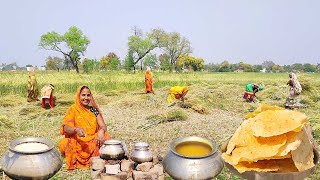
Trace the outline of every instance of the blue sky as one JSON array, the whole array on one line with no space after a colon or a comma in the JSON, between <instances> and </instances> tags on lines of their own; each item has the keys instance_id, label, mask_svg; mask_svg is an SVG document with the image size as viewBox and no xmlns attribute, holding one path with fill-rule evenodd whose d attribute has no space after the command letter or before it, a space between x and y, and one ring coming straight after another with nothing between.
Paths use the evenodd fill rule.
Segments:
<instances>
[{"instance_id":1,"label":"blue sky","mask_svg":"<svg viewBox=\"0 0 320 180\"><path fill-rule=\"evenodd\" d=\"M46 0L0 0L0 63L17 62L19 66L30 64L40 66L45 64L46 56L62 56L52 51L43 50L38 47L41 35L51 31L55 31L61 34L65 33L70 26L78 26L91 41L84 57L99 59L110 52L114 52L123 60L127 52L127 39L132 33L132 29L135 25L147 33L153 28L159 27L168 32L175 31L188 38L193 49L193 56L203 58L206 63L220 63L226 59L231 63L243 62L253 64L260 64L266 60L271 60L277 64L310 63L315 64L320 62L320 1L314 0L269 0L265 1L251 0L165 0L158 1L146 0L125 1L121 0L114 1L100 0L56 0L52 1Z\"/></svg>"}]
</instances>

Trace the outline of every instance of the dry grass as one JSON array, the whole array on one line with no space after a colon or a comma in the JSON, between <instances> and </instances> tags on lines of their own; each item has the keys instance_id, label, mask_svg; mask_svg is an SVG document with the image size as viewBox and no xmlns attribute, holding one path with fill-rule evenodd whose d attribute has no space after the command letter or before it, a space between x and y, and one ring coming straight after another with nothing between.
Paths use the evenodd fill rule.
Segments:
<instances>
[{"instance_id":1,"label":"dry grass","mask_svg":"<svg viewBox=\"0 0 320 180\"><path fill-rule=\"evenodd\" d=\"M178 104L168 108L167 97L167 92L170 86L166 85L156 88L156 94L144 94L143 85L140 89L131 91L121 90L110 90L102 91L97 89L92 91L96 100L102 109L104 114L105 120L112 138L124 141L128 146L130 153L133 148L134 143L140 141L148 142L152 151L163 156L165 155L171 141L175 138L194 135L210 138L214 140L220 145L230 137L242 121L245 114L253 110L261 103L265 103L273 105L283 106L288 90L286 85L287 77L283 75L283 79L271 79L277 77L270 73L269 80L265 74L261 79L243 75L238 77L223 76L223 74L217 74L217 76L205 75L206 80L202 80L197 75L189 86L189 91L184 105ZM8 143L18 137L35 136L45 137L57 143L62 138L59 134L62 119L67 109L74 101L74 93L63 93L58 91L55 93L56 99L56 108L49 110L45 110L41 108L40 102L32 103L27 103L26 98L18 95L6 95L0 101L0 111L2 112L0 118L0 156L7 151ZM316 78L307 76L311 81L302 81L305 87L309 87L310 91L302 93L301 98L307 103L308 107L299 110L303 112L308 116L314 131L314 136L317 142L320 142L320 125L319 120L320 95L318 90L320 86L320 81ZM265 85L265 89L257 94L258 98L256 103L247 103L242 100L244 85L247 81L262 81ZM52 179L90 179L90 170L78 170L70 172L66 171L64 166ZM144 130L138 127L147 124L150 119L157 119L152 117L161 117L164 123L158 123L157 125ZM216 179L238 179L225 168ZM169 112L180 112L172 117L180 117L187 116L187 119L183 121L170 121ZM158 75L157 80L159 84L169 81L168 77ZM320 170L318 168L311 178L316 179L320 178ZM188 78L194 77L189 74Z\"/></svg>"}]
</instances>

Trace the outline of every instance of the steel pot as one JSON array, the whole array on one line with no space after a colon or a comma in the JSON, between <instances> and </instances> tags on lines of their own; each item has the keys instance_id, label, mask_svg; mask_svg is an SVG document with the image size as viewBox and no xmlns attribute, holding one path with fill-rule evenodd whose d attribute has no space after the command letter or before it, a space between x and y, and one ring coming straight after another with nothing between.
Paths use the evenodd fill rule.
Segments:
<instances>
[{"instance_id":1,"label":"steel pot","mask_svg":"<svg viewBox=\"0 0 320 180\"><path fill-rule=\"evenodd\" d=\"M148 143L144 142L139 142L135 144L134 149L131 155L131 159L137 163L149 162L152 161L153 158L152 153L149 149L149 147Z\"/></svg>"},{"instance_id":2,"label":"steel pot","mask_svg":"<svg viewBox=\"0 0 320 180\"><path fill-rule=\"evenodd\" d=\"M107 160L120 160L124 158L125 154L125 151L122 142L118 140L109 140L105 141L103 146L101 147L99 151L100 155L101 158Z\"/></svg>"},{"instance_id":3,"label":"steel pot","mask_svg":"<svg viewBox=\"0 0 320 180\"><path fill-rule=\"evenodd\" d=\"M209 139L204 138L195 136L188 137L184 137L173 140L169 145L169 149L163 161L163 165L165 170L169 175L175 179L211 179L220 173L224 165L219 151L217 151L217 144L213 141ZM202 143L207 146L209 146L211 151L207 154L202 156L190 156L179 154L176 149L177 146L186 143L191 143L193 142Z\"/></svg>"},{"instance_id":4,"label":"steel pot","mask_svg":"<svg viewBox=\"0 0 320 180\"><path fill-rule=\"evenodd\" d=\"M21 138L13 141L9 144L9 149L2 157L0 162L0 166L1 166L6 175L13 179L26 180L30 179L43 180L48 179L58 172L62 166L62 162L60 153L54 148L54 143L50 140L45 138L37 137L29 137L25 138ZM35 150L26 149L20 150L14 148L19 145L25 143L38 143L45 144L48 148L45 149Z\"/></svg>"}]
</instances>

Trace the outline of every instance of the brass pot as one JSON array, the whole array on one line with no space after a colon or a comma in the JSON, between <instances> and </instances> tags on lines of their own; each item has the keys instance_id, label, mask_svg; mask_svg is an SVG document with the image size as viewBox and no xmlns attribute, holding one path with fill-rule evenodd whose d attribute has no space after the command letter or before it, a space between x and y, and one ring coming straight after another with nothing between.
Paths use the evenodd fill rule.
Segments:
<instances>
[{"instance_id":1,"label":"brass pot","mask_svg":"<svg viewBox=\"0 0 320 180\"><path fill-rule=\"evenodd\" d=\"M125 154L125 151L122 142L118 140L107 140L109 141L105 141L103 146L101 147L99 151L100 155L101 158L107 160L120 160L124 158Z\"/></svg>"},{"instance_id":2,"label":"brass pot","mask_svg":"<svg viewBox=\"0 0 320 180\"><path fill-rule=\"evenodd\" d=\"M176 139L170 143L169 149L163 161L163 165L165 170L169 175L175 179L211 179L220 173L223 168L223 162L221 158L221 155L219 151L217 151L217 144L213 141L209 139L195 136L188 137L184 137ZM202 155L184 155L178 152L177 151L177 147L186 143L193 143L202 144L209 148L208 154Z\"/></svg>"},{"instance_id":3,"label":"brass pot","mask_svg":"<svg viewBox=\"0 0 320 180\"><path fill-rule=\"evenodd\" d=\"M43 180L48 179L58 172L62 166L62 162L60 154L54 147L54 145L52 141L48 139L44 138L36 137L28 137L26 138L22 138L12 141L9 145L9 149L2 157L0 162L0 166L1 166L6 175L13 179L21 179L23 180L28 179L32 179ZM34 150L26 149L20 150L14 147L25 143L39 143L43 144L48 147L44 149Z\"/></svg>"}]
</instances>

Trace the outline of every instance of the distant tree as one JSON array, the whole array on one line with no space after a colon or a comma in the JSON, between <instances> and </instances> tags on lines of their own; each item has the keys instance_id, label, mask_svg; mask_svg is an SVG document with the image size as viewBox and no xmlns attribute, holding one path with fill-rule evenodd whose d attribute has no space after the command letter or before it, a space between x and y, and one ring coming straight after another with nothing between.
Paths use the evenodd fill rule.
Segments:
<instances>
[{"instance_id":1,"label":"distant tree","mask_svg":"<svg viewBox=\"0 0 320 180\"><path fill-rule=\"evenodd\" d=\"M171 68L172 66L170 62L170 58L169 55L165 54L161 54L159 57L160 65L160 69L164 71L168 71L167 70L171 71L173 69Z\"/></svg>"},{"instance_id":2,"label":"distant tree","mask_svg":"<svg viewBox=\"0 0 320 180\"><path fill-rule=\"evenodd\" d=\"M265 61L262 63L262 67L265 68L266 68L266 69L269 73L272 69L272 65L273 66L276 64L272 61Z\"/></svg>"},{"instance_id":3,"label":"distant tree","mask_svg":"<svg viewBox=\"0 0 320 180\"><path fill-rule=\"evenodd\" d=\"M303 65L304 67L304 71L307 72L316 72L317 70L317 66L316 65L312 65L312 64L307 63Z\"/></svg>"},{"instance_id":4,"label":"distant tree","mask_svg":"<svg viewBox=\"0 0 320 180\"><path fill-rule=\"evenodd\" d=\"M205 69L210 72L218 72L218 71L220 67L220 65L218 64L210 63L206 65L205 64Z\"/></svg>"},{"instance_id":5,"label":"distant tree","mask_svg":"<svg viewBox=\"0 0 320 180\"><path fill-rule=\"evenodd\" d=\"M143 64L143 58L151 51L157 47L158 47L161 39L162 33L162 31L158 29L154 29L149 33L148 33L144 36L142 32L142 30L135 28L134 31L134 35L130 36L128 39L128 51L131 51L133 59L134 59L133 66L134 71L135 71L137 62L140 62L141 71L142 70Z\"/></svg>"},{"instance_id":6,"label":"distant tree","mask_svg":"<svg viewBox=\"0 0 320 180\"><path fill-rule=\"evenodd\" d=\"M33 67L33 65L29 64L27 64L26 67Z\"/></svg>"},{"instance_id":7,"label":"distant tree","mask_svg":"<svg viewBox=\"0 0 320 180\"><path fill-rule=\"evenodd\" d=\"M100 60L100 69L105 70L117 70L119 68L120 64L120 60L119 58L115 53L111 52L106 56L103 56Z\"/></svg>"},{"instance_id":8,"label":"distant tree","mask_svg":"<svg viewBox=\"0 0 320 180\"><path fill-rule=\"evenodd\" d=\"M78 74L79 72L79 68L78 66L80 62L80 55L84 55L84 53L86 50L90 42L88 38L84 35L83 35L82 31L75 26L71 26L73 27L70 27L68 32L67 32L63 35L61 35L53 31L45 34L41 36L41 40L40 41L39 46L43 48L43 49L56 51L62 53L67 61L71 61L70 62L75 69ZM63 47L67 47L68 48L63 48Z\"/></svg>"},{"instance_id":9,"label":"distant tree","mask_svg":"<svg viewBox=\"0 0 320 180\"><path fill-rule=\"evenodd\" d=\"M59 72L63 67L63 59L62 59L58 57L51 57L49 56L46 60L46 69L51 70L57 70Z\"/></svg>"},{"instance_id":10,"label":"distant tree","mask_svg":"<svg viewBox=\"0 0 320 180\"><path fill-rule=\"evenodd\" d=\"M284 65L283 68L284 72L291 72L292 71L291 66L292 65Z\"/></svg>"},{"instance_id":11,"label":"distant tree","mask_svg":"<svg viewBox=\"0 0 320 180\"><path fill-rule=\"evenodd\" d=\"M177 67L180 69L187 69L195 71L199 71L203 69L204 67L204 60L201 58L196 58L192 56L188 55L183 55L185 56L180 56L177 60Z\"/></svg>"},{"instance_id":12,"label":"distant tree","mask_svg":"<svg viewBox=\"0 0 320 180\"><path fill-rule=\"evenodd\" d=\"M273 65L271 69L273 73L274 72L278 72L276 73L280 72L284 72L284 70L282 66L278 65Z\"/></svg>"},{"instance_id":13,"label":"distant tree","mask_svg":"<svg viewBox=\"0 0 320 180\"><path fill-rule=\"evenodd\" d=\"M161 49L163 49L165 53L169 55L171 65L175 65L177 60L180 56L184 56L189 54L192 53L192 49L190 43L188 39L180 35L181 34L177 32L173 32L167 33L163 32L160 37L160 45Z\"/></svg>"},{"instance_id":14,"label":"distant tree","mask_svg":"<svg viewBox=\"0 0 320 180\"><path fill-rule=\"evenodd\" d=\"M300 71L304 71L304 67L303 64L299 63L294 63L296 64L292 64L291 67L292 70Z\"/></svg>"},{"instance_id":15,"label":"distant tree","mask_svg":"<svg viewBox=\"0 0 320 180\"><path fill-rule=\"evenodd\" d=\"M118 58L112 58L109 65L109 69L112 70L118 70L121 64L120 59Z\"/></svg>"},{"instance_id":16,"label":"distant tree","mask_svg":"<svg viewBox=\"0 0 320 180\"><path fill-rule=\"evenodd\" d=\"M99 68L99 61L95 60L96 59L91 59L85 58L82 62L83 70L85 73L89 73L95 71L97 71Z\"/></svg>"},{"instance_id":17,"label":"distant tree","mask_svg":"<svg viewBox=\"0 0 320 180\"><path fill-rule=\"evenodd\" d=\"M144 59L144 64L143 62L144 67L150 67L154 69L156 68L158 60L157 61L157 57L156 54L151 54L147 55Z\"/></svg>"},{"instance_id":18,"label":"distant tree","mask_svg":"<svg viewBox=\"0 0 320 180\"><path fill-rule=\"evenodd\" d=\"M218 71L221 72L230 72L230 67L231 67L229 62L226 60L221 63Z\"/></svg>"},{"instance_id":19,"label":"distant tree","mask_svg":"<svg viewBox=\"0 0 320 180\"><path fill-rule=\"evenodd\" d=\"M129 50L124 62L124 66L125 70L130 71L134 69L134 61L133 52L130 50Z\"/></svg>"}]
</instances>

